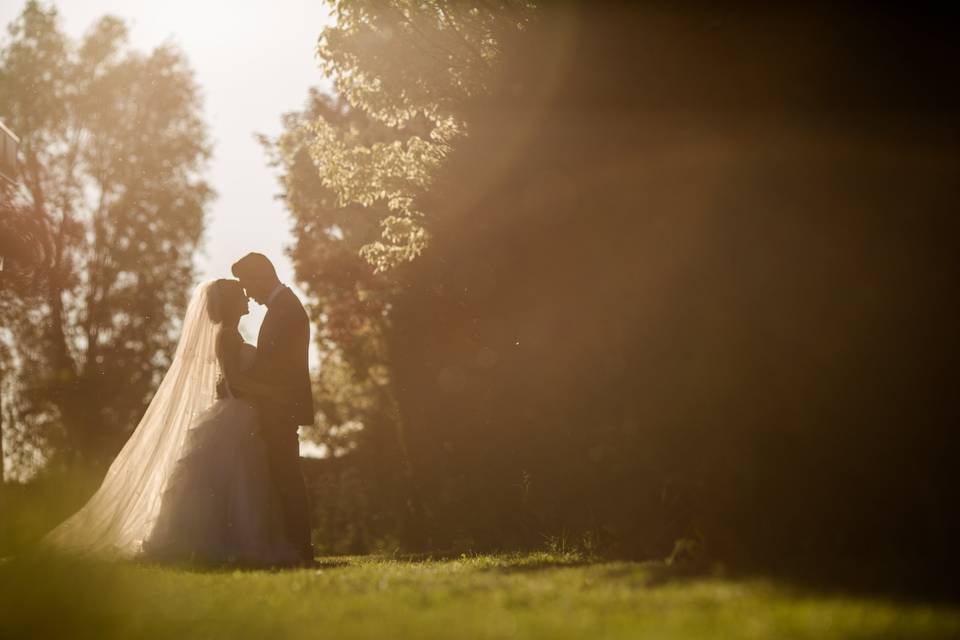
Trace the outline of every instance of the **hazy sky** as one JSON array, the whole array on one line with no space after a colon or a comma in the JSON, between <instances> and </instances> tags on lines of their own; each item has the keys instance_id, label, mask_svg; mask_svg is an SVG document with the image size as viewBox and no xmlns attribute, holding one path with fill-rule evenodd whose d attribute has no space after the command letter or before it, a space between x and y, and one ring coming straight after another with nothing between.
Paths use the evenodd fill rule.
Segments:
<instances>
[{"instance_id":1,"label":"hazy sky","mask_svg":"<svg viewBox=\"0 0 960 640\"><path fill-rule=\"evenodd\" d=\"M238 257L253 250L267 254L274 262L283 281L293 286L292 266L283 253L283 247L291 241L289 219L281 203L273 198L278 188L260 145L253 139L253 133L279 134L281 113L303 107L310 85L329 86L319 71L313 49L320 31L330 19L327 5L318 0L63 0L53 3L61 14L61 27L74 39L83 34L100 15L112 14L124 19L130 27L131 46L147 51L167 40L177 43L187 55L204 96L206 118L215 147L207 176L218 195L209 210L204 250L198 257L201 279L230 276L229 267ZM244 319L240 329L253 342L265 309L251 302L251 314ZM0 22L4 27L22 11L24 0L0 0Z\"/></svg>"}]
</instances>

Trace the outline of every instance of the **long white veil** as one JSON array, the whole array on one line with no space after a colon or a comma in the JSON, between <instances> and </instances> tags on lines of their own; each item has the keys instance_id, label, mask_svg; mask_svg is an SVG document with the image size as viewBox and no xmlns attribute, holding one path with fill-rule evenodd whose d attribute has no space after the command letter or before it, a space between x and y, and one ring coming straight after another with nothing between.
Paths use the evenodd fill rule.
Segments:
<instances>
[{"instance_id":1,"label":"long white veil","mask_svg":"<svg viewBox=\"0 0 960 640\"><path fill-rule=\"evenodd\" d=\"M196 415L214 403L218 370L215 351L216 325L208 315L208 298L212 293L212 281L199 285L194 291L185 316L181 335L173 361L139 424L112 464L99 489L83 507L44 538L44 543L65 551L113 555L124 557L134 556L140 551L142 542L152 530L168 480L181 453L187 432Z\"/></svg>"}]
</instances>

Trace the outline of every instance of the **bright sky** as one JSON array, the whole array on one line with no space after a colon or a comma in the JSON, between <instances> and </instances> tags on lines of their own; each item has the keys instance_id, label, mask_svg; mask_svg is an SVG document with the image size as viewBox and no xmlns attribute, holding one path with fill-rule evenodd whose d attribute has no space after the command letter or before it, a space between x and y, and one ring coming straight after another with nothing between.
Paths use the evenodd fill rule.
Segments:
<instances>
[{"instance_id":1,"label":"bright sky","mask_svg":"<svg viewBox=\"0 0 960 640\"><path fill-rule=\"evenodd\" d=\"M231 277L230 264L249 251L263 252L274 262L280 278L303 297L294 282L292 265L282 250L291 242L290 222L281 202L273 198L279 189L261 147L253 138L254 131L273 136L280 132L280 114L303 107L310 86L330 87L318 68L314 50L318 35L330 18L327 5L320 0L62 0L55 2L61 17L61 27L74 39L80 36L100 17L108 13L123 18L130 28L131 46L146 51L170 39L186 53L204 95L206 117L215 151L206 176L219 195L210 208L203 252L197 257L201 280L217 277ZM241 322L241 332L253 343L266 309L251 301L251 313ZM23 0L0 0L0 23L4 28L22 11ZM322 456L321 448L310 442L301 442L301 455ZM310 357L315 365L315 349Z\"/></svg>"},{"instance_id":2,"label":"bright sky","mask_svg":"<svg viewBox=\"0 0 960 640\"><path fill-rule=\"evenodd\" d=\"M279 189L260 145L252 138L255 131L275 136L280 130L280 114L303 107L309 86L330 87L319 71L314 52L317 37L330 18L327 5L320 0L62 0L53 3L59 10L62 28L74 39L82 35L96 19L107 13L123 18L130 28L131 45L146 51L169 39L185 51L204 95L206 117L215 149L207 176L218 195L209 210L204 250L198 257L201 279L230 276L230 264L249 251L260 251L272 259L282 280L295 288L292 266L282 251L291 241L289 217L274 196ZM251 302L251 312L240 325L245 337L253 343L265 309ZM0 22L4 28L22 11L24 0L0 0Z\"/></svg>"}]
</instances>

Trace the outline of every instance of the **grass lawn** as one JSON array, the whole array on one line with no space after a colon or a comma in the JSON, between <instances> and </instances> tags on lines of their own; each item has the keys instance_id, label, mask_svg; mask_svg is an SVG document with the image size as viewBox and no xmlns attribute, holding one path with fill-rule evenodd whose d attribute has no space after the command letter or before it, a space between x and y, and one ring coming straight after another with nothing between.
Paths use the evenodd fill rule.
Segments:
<instances>
[{"instance_id":1,"label":"grass lawn","mask_svg":"<svg viewBox=\"0 0 960 640\"><path fill-rule=\"evenodd\" d=\"M451 560L410 561L365 557L326 557L317 568L279 572L193 571L148 566L22 557L0 563L0 638L330 638L341 640L356 638L654 638L658 639L717 638L825 639L830 638L960 638L960 608L803 591L761 580L733 580L720 577L660 580L658 565L621 562L581 562L570 556L535 554L467 557Z\"/></svg>"}]
</instances>

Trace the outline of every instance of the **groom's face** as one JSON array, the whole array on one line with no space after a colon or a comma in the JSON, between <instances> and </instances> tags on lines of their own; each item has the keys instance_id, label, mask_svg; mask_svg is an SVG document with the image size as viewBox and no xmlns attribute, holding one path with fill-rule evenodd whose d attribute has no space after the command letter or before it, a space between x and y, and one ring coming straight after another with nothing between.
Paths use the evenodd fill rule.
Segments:
<instances>
[{"instance_id":1,"label":"groom's face","mask_svg":"<svg viewBox=\"0 0 960 640\"><path fill-rule=\"evenodd\" d=\"M252 299L261 305L265 303L269 292L265 292L265 284L256 278L250 277L240 277L239 280L247 297Z\"/></svg>"}]
</instances>

